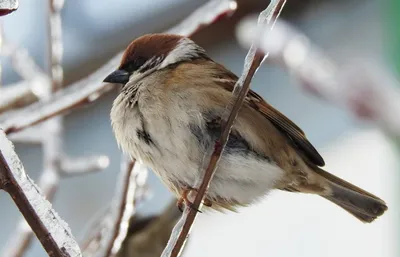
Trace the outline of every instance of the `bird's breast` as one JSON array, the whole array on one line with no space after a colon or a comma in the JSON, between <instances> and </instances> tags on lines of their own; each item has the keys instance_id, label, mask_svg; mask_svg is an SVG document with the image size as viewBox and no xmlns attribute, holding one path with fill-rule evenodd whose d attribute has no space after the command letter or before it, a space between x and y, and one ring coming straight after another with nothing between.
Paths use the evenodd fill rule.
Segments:
<instances>
[{"instance_id":1,"label":"bird's breast","mask_svg":"<svg viewBox=\"0 0 400 257\"><path fill-rule=\"evenodd\" d=\"M219 117L220 112L203 112L192 104L184 108L179 104L164 104L160 101L153 101L151 105L142 105L138 104L129 108L117 99L113 106L111 114L112 124L117 140L123 151L140 160L154 171L172 191L178 193L183 186L195 186L197 181L203 177L201 173L207 165L208 157L212 150L214 142L218 138L221 131L221 126ZM233 131L225 149L214 178L208 192L208 197L217 201L224 200L243 204L247 204L262 196L275 186L276 182L282 178L283 172L273 161L270 157L260 152L255 151L249 142L238 133Z\"/></svg>"}]
</instances>

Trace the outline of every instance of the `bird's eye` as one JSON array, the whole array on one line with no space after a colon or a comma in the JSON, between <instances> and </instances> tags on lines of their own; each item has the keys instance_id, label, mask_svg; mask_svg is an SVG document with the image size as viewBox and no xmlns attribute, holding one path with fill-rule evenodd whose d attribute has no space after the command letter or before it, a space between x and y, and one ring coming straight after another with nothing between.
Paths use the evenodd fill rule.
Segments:
<instances>
[{"instance_id":1,"label":"bird's eye","mask_svg":"<svg viewBox=\"0 0 400 257\"><path fill-rule=\"evenodd\" d=\"M128 63L121 67L122 69L127 71L129 72L133 72L139 69L146 61L146 59L142 57L138 57L133 60L129 61Z\"/></svg>"}]
</instances>

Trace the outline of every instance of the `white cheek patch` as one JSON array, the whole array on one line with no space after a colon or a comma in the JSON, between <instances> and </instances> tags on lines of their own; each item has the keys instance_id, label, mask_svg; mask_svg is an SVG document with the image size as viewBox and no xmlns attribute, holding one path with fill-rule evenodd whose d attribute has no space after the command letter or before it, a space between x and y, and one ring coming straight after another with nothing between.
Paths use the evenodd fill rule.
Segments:
<instances>
[{"instance_id":1,"label":"white cheek patch","mask_svg":"<svg viewBox=\"0 0 400 257\"><path fill-rule=\"evenodd\" d=\"M164 68L169 65L172 64L198 56L202 53L205 53L203 49L194 43L194 42L187 38L182 38L177 45L167 56L161 64L158 69L160 69Z\"/></svg>"},{"instance_id":2,"label":"white cheek patch","mask_svg":"<svg viewBox=\"0 0 400 257\"><path fill-rule=\"evenodd\" d=\"M142 73L135 72L130 75L129 80L125 85L125 87L129 87L135 84L143 78L146 74Z\"/></svg>"}]
</instances>

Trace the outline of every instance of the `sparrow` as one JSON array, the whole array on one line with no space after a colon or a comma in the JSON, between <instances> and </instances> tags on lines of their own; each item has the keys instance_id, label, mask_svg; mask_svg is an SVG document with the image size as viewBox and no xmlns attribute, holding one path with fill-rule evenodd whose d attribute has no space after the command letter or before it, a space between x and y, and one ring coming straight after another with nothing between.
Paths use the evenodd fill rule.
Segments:
<instances>
[{"instance_id":1,"label":"sparrow","mask_svg":"<svg viewBox=\"0 0 400 257\"><path fill-rule=\"evenodd\" d=\"M210 153L223 128L223 116L232 99L232 91L238 77L222 65L212 60L206 53L204 49L187 37L170 34L147 34L132 41L126 49L118 68L105 78L103 82L121 85L121 89L112 106L110 115L112 127L118 144L122 151L142 162L154 171L170 191L179 198L178 205L189 204L188 193L195 191L194 185L203 172L205 154ZM258 94L250 90L234 124L230 136L204 199L204 205L212 209L223 211L228 210L236 211L238 207L251 205L267 195L273 189L318 195L336 204L363 222L370 223L387 210L387 204L376 196L322 169L325 164L324 160L307 138L304 132L298 126L269 104Z\"/></svg>"}]
</instances>

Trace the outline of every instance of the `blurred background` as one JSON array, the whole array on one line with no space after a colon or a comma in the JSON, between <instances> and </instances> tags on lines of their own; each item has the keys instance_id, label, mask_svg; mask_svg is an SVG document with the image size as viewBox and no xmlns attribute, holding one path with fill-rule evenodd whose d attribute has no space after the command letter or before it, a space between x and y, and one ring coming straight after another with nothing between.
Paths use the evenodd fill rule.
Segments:
<instances>
[{"instance_id":1,"label":"blurred background","mask_svg":"<svg viewBox=\"0 0 400 257\"><path fill-rule=\"evenodd\" d=\"M212 213L199 215L191 234L184 256L305 256L342 256L389 257L400 256L398 251L400 207L398 203L399 171L400 166L396 144L370 124L358 121L346 111L328 104L300 90L293 78L281 68L267 61L259 70L251 87L301 127L325 159L327 170L374 193L387 201L389 208L387 213L372 224L363 224L324 199L307 195L297 195L284 192L273 192L263 201L238 213ZM192 0L165 0L141 1L116 0L112 2L86 1L66 1L62 13L64 50L63 65L66 85L88 75L137 37L146 33L162 31L172 26L206 1ZM300 1L288 0L281 17L302 31L340 65L355 59L372 60L400 76L400 18L396 13L400 8L399 0L306 0ZM120 167L120 155L110 126L109 111L117 92L113 91L90 106L73 112L65 117L65 151L72 155L106 154L110 159L110 166L101 172L63 179L54 201L54 207L69 225L77 238L83 238L88 223L98 211L110 202ZM238 10L233 16L205 29L192 38L205 48L213 59L223 64L237 74L241 73L246 50L239 46L235 37L235 25L246 15L256 13L265 8L270 1L242 0L238 2ZM44 69L46 64L47 34L47 1L20 0L20 7L15 13L1 18L5 35L8 41L25 48ZM169 204L172 196L151 172L148 181L151 192L147 201L141 205L139 211L143 216L157 214ZM21 217L12 200L5 193L0 193L0 249L4 246ZM16 149L28 173L35 181L42 170L42 148L34 145L17 144ZM6 85L21 79L13 71L8 58L2 58L2 84ZM47 256L36 239L26 256Z\"/></svg>"}]
</instances>

